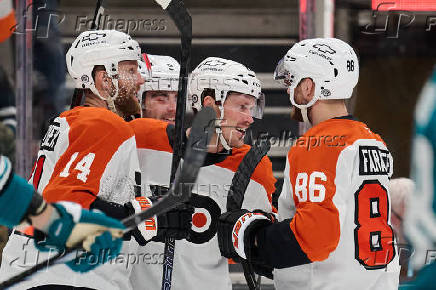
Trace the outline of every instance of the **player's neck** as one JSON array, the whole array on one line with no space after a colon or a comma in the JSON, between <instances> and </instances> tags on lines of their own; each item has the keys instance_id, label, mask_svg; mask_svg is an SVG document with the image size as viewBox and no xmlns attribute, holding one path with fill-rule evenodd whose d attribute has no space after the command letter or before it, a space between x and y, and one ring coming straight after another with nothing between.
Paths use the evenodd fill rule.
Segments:
<instances>
[{"instance_id":1,"label":"player's neck","mask_svg":"<svg viewBox=\"0 0 436 290\"><path fill-rule=\"evenodd\" d=\"M326 101L318 101L311 109L311 118L313 126L315 126L320 123L329 119L337 117L341 117L349 115L344 102L342 101L336 101L332 102Z\"/></svg>"},{"instance_id":2,"label":"player's neck","mask_svg":"<svg viewBox=\"0 0 436 290\"><path fill-rule=\"evenodd\" d=\"M107 102L101 99L97 96L93 94L88 94L90 95L86 95L85 100L83 105L85 106L94 107L100 107L108 109Z\"/></svg>"}]
</instances>

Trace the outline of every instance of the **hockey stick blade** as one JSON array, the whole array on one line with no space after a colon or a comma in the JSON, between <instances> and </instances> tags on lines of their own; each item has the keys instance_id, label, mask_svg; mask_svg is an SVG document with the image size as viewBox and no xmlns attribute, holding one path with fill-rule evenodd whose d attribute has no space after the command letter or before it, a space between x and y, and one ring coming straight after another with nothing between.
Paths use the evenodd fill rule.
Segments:
<instances>
[{"instance_id":1,"label":"hockey stick blade","mask_svg":"<svg viewBox=\"0 0 436 290\"><path fill-rule=\"evenodd\" d=\"M135 227L141 222L154 216L168 211L178 205L188 200L190 196L192 186L196 181L199 171L204 162L207 152L207 148L215 130L215 121L216 117L215 112L212 108L206 107L198 113L194 119L185 154L183 165L181 167L180 174L176 175L174 185L164 197L147 210L124 219L122 222L126 227L125 233ZM0 284L0 290L12 286L24 280L31 275L44 268L54 265L59 259L76 250L80 249L80 247L75 247L66 250L65 252L61 252L50 258L19 274L5 281Z\"/></svg>"}]
</instances>

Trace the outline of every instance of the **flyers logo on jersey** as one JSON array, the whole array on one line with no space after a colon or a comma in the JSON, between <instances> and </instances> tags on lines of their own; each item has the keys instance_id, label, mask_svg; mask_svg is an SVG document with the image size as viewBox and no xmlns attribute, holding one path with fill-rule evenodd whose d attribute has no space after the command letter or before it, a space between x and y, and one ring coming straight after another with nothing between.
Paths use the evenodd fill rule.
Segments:
<instances>
[{"instance_id":1,"label":"flyers logo on jersey","mask_svg":"<svg viewBox=\"0 0 436 290\"><path fill-rule=\"evenodd\" d=\"M388 175L391 170L390 154L388 150L383 150L376 146L359 146L359 175Z\"/></svg>"},{"instance_id":2,"label":"flyers logo on jersey","mask_svg":"<svg viewBox=\"0 0 436 290\"><path fill-rule=\"evenodd\" d=\"M60 134L60 124L57 122L52 122L49 127L46 134L45 135L41 142L40 149L41 150L54 151L54 147L55 147Z\"/></svg>"},{"instance_id":3,"label":"flyers logo on jersey","mask_svg":"<svg viewBox=\"0 0 436 290\"><path fill-rule=\"evenodd\" d=\"M208 196L204 196L195 194L192 194L190 201L190 203L195 209L194 213L192 217L192 225L191 229L189 233L190 238L189 241L196 244L201 244L205 243L209 241L216 235L218 219L221 214L221 210L217 203L213 199Z\"/></svg>"}]
</instances>

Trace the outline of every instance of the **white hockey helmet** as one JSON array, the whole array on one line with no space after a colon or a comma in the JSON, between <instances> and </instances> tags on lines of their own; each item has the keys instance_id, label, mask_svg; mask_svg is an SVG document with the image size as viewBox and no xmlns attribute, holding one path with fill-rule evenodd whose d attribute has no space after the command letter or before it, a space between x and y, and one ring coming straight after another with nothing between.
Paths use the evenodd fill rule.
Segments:
<instances>
[{"instance_id":1,"label":"white hockey helmet","mask_svg":"<svg viewBox=\"0 0 436 290\"><path fill-rule=\"evenodd\" d=\"M261 91L261 84L254 72L243 65L234 61L216 57L208 57L197 66L191 74L188 85L188 101L196 112L202 109L202 100L201 95L205 89L213 89L215 93L215 101L220 104L221 118L223 117L223 112L222 108L229 92L235 92L250 95L256 98L257 103L253 108L251 113L253 118L262 119L265 102L264 94Z\"/></svg>"},{"instance_id":2,"label":"white hockey helmet","mask_svg":"<svg viewBox=\"0 0 436 290\"><path fill-rule=\"evenodd\" d=\"M199 111L202 107L202 95L205 89L210 89L214 90L215 96L215 100L220 110L220 119L224 119L224 110L223 106L229 92L235 92L253 96L256 100L256 104L251 110L251 116L260 119L262 118L265 105L265 99L264 95L261 91L261 84L254 72L243 65L234 61L216 57L208 57L197 66L191 74L188 84L188 97L187 104L190 103L194 111ZM216 131L223 146L226 150L230 150L230 147L224 138L221 127L217 123Z\"/></svg>"},{"instance_id":3,"label":"white hockey helmet","mask_svg":"<svg viewBox=\"0 0 436 290\"><path fill-rule=\"evenodd\" d=\"M357 84L359 76L359 64L358 59L352 47L344 41L334 38L315 38L301 41L295 44L278 63L274 73L274 79L284 84L289 89L290 99L292 105L302 110L303 119L308 123L307 112L307 108L311 107L317 100L342 99L349 99L352 95L353 89ZM294 90L303 78L311 78L315 85L315 91L313 99L307 104L301 105L296 103L294 97Z\"/></svg>"},{"instance_id":4,"label":"white hockey helmet","mask_svg":"<svg viewBox=\"0 0 436 290\"><path fill-rule=\"evenodd\" d=\"M114 30L94 30L82 32L75 40L67 52L66 57L67 68L70 75L73 79L75 83L75 88L85 89L88 88L96 95L102 99L107 101L109 109L116 113L114 102L118 95L118 62L128 60L139 60L141 56L139 44L128 35L122 32ZM92 75L92 71L96 65L103 65L108 75L112 80L116 90L114 96L110 96L106 99L101 97L95 86L95 82Z\"/></svg>"},{"instance_id":5,"label":"white hockey helmet","mask_svg":"<svg viewBox=\"0 0 436 290\"><path fill-rule=\"evenodd\" d=\"M161 55L152 55L144 53L142 55L142 60L138 62L141 75L145 79L145 83L141 87L138 93L138 98L142 101L142 96L144 92L149 91L178 91L178 86L180 69L180 65L173 57Z\"/></svg>"}]
</instances>

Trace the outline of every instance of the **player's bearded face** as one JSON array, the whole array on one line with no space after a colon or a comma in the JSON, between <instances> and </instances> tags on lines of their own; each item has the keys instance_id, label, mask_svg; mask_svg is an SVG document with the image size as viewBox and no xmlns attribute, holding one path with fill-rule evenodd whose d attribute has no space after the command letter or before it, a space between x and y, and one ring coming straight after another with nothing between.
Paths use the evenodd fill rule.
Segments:
<instances>
[{"instance_id":1,"label":"player's bearded face","mask_svg":"<svg viewBox=\"0 0 436 290\"><path fill-rule=\"evenodd\" d=\"M145 93L143 112L143 117L156 119L161 120L167 122L171 124L175 124L176 104L177 92L171 91L149 91Z\"/></svg>"},{"instance_id":2,"label":"player's bearded face","mask_svg":"<svg viewBox=\"0 0 436 290\"><path fill-rule=\"evenodd\" d=\"M141 109L137 95L141 84L145 82L138 71L137 61L123 61L119 63L118 72L118 97L114 101L117 111L125 117L127 116L136 115L140 114Z\"/></svg>"},{"instance_id":3,"label":"player's bearded face","mask_svg":"<svg viewBox=\"0 0 436 290\"><path fill-rule=\"evenodd\" d=\"M221 122L221 126L223 134L223 136L229 145L230 147L234 147L236 148L241 147L244 143L244 139L246 131L253 122L253 118L251 115L251 108L255 106L256 101L254 97L249 95L237 93L230 93L226 99L223 107L224 109L224 117Z\"/></svg>"}]
</instances>

